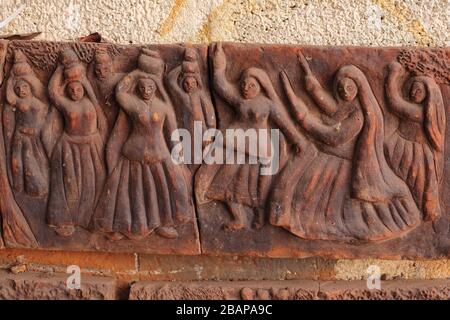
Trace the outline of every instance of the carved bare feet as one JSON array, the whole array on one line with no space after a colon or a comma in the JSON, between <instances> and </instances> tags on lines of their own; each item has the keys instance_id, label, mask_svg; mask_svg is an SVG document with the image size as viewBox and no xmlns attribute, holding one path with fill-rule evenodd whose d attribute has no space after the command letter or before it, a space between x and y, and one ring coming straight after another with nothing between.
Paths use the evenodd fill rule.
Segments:
<instances>
[{"instance_id":1,"label":"carved bare feet","mask_svg":"<svg viewBox=\"0 0 450 320\"><path fill-rule=\"evenodd\" d=\"M254 229L258 230L262 228L264 226L265 222L265 212L264 208L255 208L254 211L255 217L252 225Z\"/></svg>"},{"instance_id":2,"label":"carved bare feet","mask_svg":"<svg viewBox=\"0 0 450 320\"><path fill-rule=\"evenodd\" d=\"M243 216L243 206L240 204L232 202L227 202L226 204L233 219L229 222L224 224L224 229L230 231L242 229L245 227Z\"/></svg>"},{"instance_id":3,"label":"carved bare feet","mask_svg":"<svg viewBox=\"0 0 450 320\"><path fill-rule=\"evenodd\" d=\"M156 229L156 233L161 236L165 238L172 239L177 238L179 234L178 234L177 230L173 227L160 227Z\"/></svg>"},{"instance_id":4,"label":"carved bare feet","mask_svg":"<svg viewBox=\"0 0 450 320\"><path fill-rule=\"evenodd\" d=\"M181 212L177 212L175 213L176 221L182 224L185 224L191 221L191 218L187 215Z\"/></svg>"},{"instance_id":5,"label":"carved bare feet","mask_svg":"<svg viewBox=\"0 0 450 320\"><path fill-rule=\"evenodd\" d=\"M64 225L56 227L55 232L60 236L64 237L68 237L72 235L75 231L75 227L72 225Z\"/></svg>"},{"instance_id":6,"label":"carved bare feet","mask_svg":"<svg viewBox=\"0 0 450 320\"><path fill-rule=\"evenodd\" d=\"M118 241L123 239L124 237L125 236L120 233L116 232L111 232L106 235L109 240L114 241Z\"/></svg>"}]
</instances>

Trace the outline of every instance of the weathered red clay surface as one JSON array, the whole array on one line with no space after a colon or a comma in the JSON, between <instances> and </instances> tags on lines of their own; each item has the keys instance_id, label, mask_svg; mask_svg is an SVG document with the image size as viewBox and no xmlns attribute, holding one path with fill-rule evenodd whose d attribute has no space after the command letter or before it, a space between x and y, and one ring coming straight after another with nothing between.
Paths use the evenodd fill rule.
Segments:
<instances>
[{"instance_id":1,"label":"weathered red clay surface","mask_svg":"<svg viewBox=\"0 0 450 320\"><path fill-rule=\"evenodd\" d=\"M280 143L280 169L276 175L268 177L260 174L261 165L202 165L196 175L196 193L203 252L213 254L236 254L277 257L300 257L314 255L337 257L429 258L450 255L449 202L445 195L450 194L448 148L448 109L449 95L448 50L405 50L393 48L306 47L225 44L212 46L209 53L212 63L213 91L218 120L222 128L278 128L287 138Z\"/></svg>"},{"instance_id":2,"label":"weathered red clay surface","mask_svg":"<svg viewBox=\"0 0 450 320\"><path fill-rule=\"evenodd\" d=\"M230 254L277 257L327 256L337 257L436 258L450 255L450 178L448 123L450 71L448 49L363 48L351 47L309 47L240 44L129 46L85 42L63 43L0 40L1 111L0 146L0 207L2 222L0 246L69 250L115 251L172 254ZM241 129L237 136L243 139L248 128L272 133L252 146L237 147L226 137L223 146L202 143L203 153L242 155L247 162L242 164L175 164L170 157L176 142L170 140L172 132L179 127L195 134L195 120L201 129ZM279 145L279 163L271 161L276 169L268 174L267 161L277 159L277 135L271 128L282 134Z\"/></svg>"},{"instance_id":3,"label":"weathered red clay surface","mask_svg":"<svg viewBox=\"0 0 450 320\"><path fill-rule=\"evenodd\" d=\"M1 146L2 186L3 237L6 243L13 247L34 247L73 250L136 251L154 253L181 254L195 254L200 252L191 186L192 174L183 166L176 166L170 159L171 142L170 134L188 114L187 106L172 102L169 91L181 90L181 81L189 76L205 83L207 47L157 46L150 49L93 43L55 43L10 41L8 45L5 71L7 76L2 88L2 130L4 142ZM175 82L168 87L166 73L175 69ZM208 96L208 87L201 87L203 96Z\"/></svg>"}]
</instances>

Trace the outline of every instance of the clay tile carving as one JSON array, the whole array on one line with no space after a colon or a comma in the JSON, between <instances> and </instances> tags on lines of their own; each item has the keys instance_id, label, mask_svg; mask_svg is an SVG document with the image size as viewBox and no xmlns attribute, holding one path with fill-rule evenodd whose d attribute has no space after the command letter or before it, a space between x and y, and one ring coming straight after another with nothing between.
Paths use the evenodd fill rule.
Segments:
<instances>
[{"instance_id":1,"label":"clay tile carving","mask_svg":"<svg viewBox=\"0 0 450 320\"><path fill-rule=\"evenodd\" d=\"M122 46L108 43L75 42L71 43L0 40L0 178L1 246L72 250L124 251L169 254L231 254L279 257L298 257L316 255L339 257L403 257L437 258L450 255L449 198L448 116L449 90L448 49L419 49L331 47L306 47L242 44ZM245 287L238 291L241 299L288 299L299 293L285 289L254 289Z\"/></svg>"}]
</instances>

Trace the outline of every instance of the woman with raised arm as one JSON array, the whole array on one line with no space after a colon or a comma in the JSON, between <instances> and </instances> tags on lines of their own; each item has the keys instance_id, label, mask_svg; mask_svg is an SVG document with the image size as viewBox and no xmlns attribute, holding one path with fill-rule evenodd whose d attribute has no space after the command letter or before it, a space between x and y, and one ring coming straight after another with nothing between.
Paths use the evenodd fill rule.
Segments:
<instances>
[{"instance_id":1,"label":"woman with raised arm","mask_svg":"<svg viewBox=\"0 0 450 320\"><path fill-rule=\"evenodd\" d=\"M334 97L325 92L313 75L303 55L299 52L299 61L306 75L306 89L322 111L323 118L312 113L304 102L294 92L286 74L281 72L282 82L299 124L318 148L318 154L310 160L308 165L287 173L283 171L274 187L274 191L270 203L270 221L274 225L283 227L301 238L329 240L353 240L376 241L400 236L418 226L421 221L421 215L405 183L388 167L383 153L384 125L382 112L366 78L360 69L352 65L341 67L335 76ZM294 189L287 198L286 182L282 179L290 179L289 187Z\"/></svg>"},{"instance_id":2,"label":"woman with raised arm","mask_svg":"<svg viewBox=\"0 0 450 320\"><path fill-rule=\"evenodd\" d=\"M52 152L50 166L50 193L48 206L47 221L50 226L55 227L56 232L62 236L69 236L73 234L76 226L88 227L105 178L104 157L104 136L107 130L106 120L94 94L91 86L86 77L85 68L72 50L63 52L61 56L62 64L58 65L49 83L49 95L64 121L63 132L59 138Z\"/></svg>"},{"instance_id":3,"label":"woman with raised arm","mask_svg":"<svg viewBox=\"0 0 450 320\"><path fill-rule=\"evenodd\" d=\"M385 147L387 157L392 170L405 181L409 187L418 206L423 212L426 220L435 221L440 215L439 187L442 182L443 176L444 161L443 156L446 119L443 98L439 87L432 77L420 76L411 78L409 82L409 101L403 98L403 84L405 72L402 66L398 62L394 62L389 65L389 74L386 84L386 95L389 109L400 118L397 130L386 140Z\"/></svg>"},{"instance_id":4,"label":"woman with raised arm","mask_svg":"<svg viewBox=\"0 0 450 320\"><path fill-rule=\"evenodd\" d=\"M43 85L29 65L24 54L20 50L14 52L14 64L6 85L6 104L4 112L4 117L7 157L10 163L12 184L14 192L25 192L28 196L39 197L45 196L48 192L48 159L41 138L42 129L48 112L48 101L45 90Z\"/></svg>"},{"instance_id":5,"label":"woman with raised arm","mask_svg":"<svg viewBox=\"0 0 450 320\"><path fill-rule=\"evenodd\" d=\"M184 178L182 167L174 164L169 149L171 135L177 128L175 115L162 83L157 66L160 62L149 56L144 49L138 59L139 68L131 72L120 81L116 88L116 98L121 107L119 115L107 146L107 162L109 175L98 204L93 222L94 230L106 233L111 240L120 240L125 236L131 239L142 239L154 231L161 237L170 239L179 237L176 225L190 221L194 211L190 198L189 188Z\"/></svg>"},{"instance_id":6,"label":"woman with raised arm","mask_svg":"<svg viewBox=\"0 0 450 320\"><path fill-rule=\"evenodd\" d=\"M231 164L205 164L201 166L196 176L196 184L197 196L200 202L205 202L214 200L223 202L227 207L233 219L225 225L226 229L233 230L245 228L244 210L246 206L252 208L255 214L254 227L261 228L265 222L265 203L269 189L271 179L270 175L261 175L262 160L258 151L254 150L246 143L245 149L240 149L240 146L234 146L234 141L225 141L224 153L231 153L235 162ZM226 68L226 57L220 42L216 48L214 59L214 87L219 96L232 107L235 115L227 129L241 130L265 130L270 133L270 122L272 122L287 136L289 141L296 146L296 151L299 152L304 142L302 137L286 113L269 77L264 70L257 68L248 68L242 73L239 85L230 84L225 74ZM271 139L269 134L267 141L258 140L258 147L265 145L270 153ZM246 158L244 164L235 163L238 153L244 154ZM256 164L248 163L251 157L258 159Z\"/></svg>"}]
</instances>

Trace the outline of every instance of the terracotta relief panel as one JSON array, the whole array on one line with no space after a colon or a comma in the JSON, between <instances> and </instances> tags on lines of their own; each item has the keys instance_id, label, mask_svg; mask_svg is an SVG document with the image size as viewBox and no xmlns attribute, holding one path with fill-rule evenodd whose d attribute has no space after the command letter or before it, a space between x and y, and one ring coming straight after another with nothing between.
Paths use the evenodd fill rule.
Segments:
<instances>
[{"instance_id":1,"label":"terracotta relief panel","mask_svg":"<svg viewBox=\"0 0 450 320\"><path fill-rule=\"evenodd\" d=\"M279 145L258 141L258 148L272 145L272 153L258 152L249 144L239 151L231 141L224 143L224 153L254 157L257 161L231 165L203 164L196 175L196 191L203 252L215 254L220 253L278 257L297 257L315 255L339 257L434 257L448 255L450 251L449 232L448 180L449 160L445 137L448 125L449 77L448 50L406 50L391 48L307 47L219 44L211 46L209 54L212 66L212 78L219 128L278 130L282 136ZM263 174L269 156L280 159L273 174Z\"/></svg>"},{"instance_id":2,"label":"terracotta relief panel","mask_svg":"<svg viewBox=\"0 0 450 320\"><path fill-rule=\"evenodd\" d=\"M123 47L100 43L55 43L10 41L6 56L5 81L2 87L2 170L4 189L2 197L3 230L5 242L10 246L111 251L137 251L157 253L199 253L199 244L192 192L192 174L185 165L175 165L170 153L174 143L171 138L172 132L187 125L183 121L192 109L191 103L201 108L201 102L210 101L207 83L205 78L207 46L188 47L180 46ZM179 94L175 100L172 92Z\"/></svg>"},{"instance_id":3,"label":"terracotta relief panel","mask_svg":"<svg viewBox=\"0 0 450 320\"><path fill-rule=\"evenodd\" d=\"M335 257L436 258L450 255L450 171L449 144L448 140L450 80L449 49L364 48L352 47L310 47L221 43L206 45L123 46L88 42L60 43L24 41L1 41L0 45L1 85L0 201L2 242L11 247L36 247L46 249L120 251L171 254L231 254L278 257L328 256Z\"/></svg>"}]
</instances>

